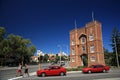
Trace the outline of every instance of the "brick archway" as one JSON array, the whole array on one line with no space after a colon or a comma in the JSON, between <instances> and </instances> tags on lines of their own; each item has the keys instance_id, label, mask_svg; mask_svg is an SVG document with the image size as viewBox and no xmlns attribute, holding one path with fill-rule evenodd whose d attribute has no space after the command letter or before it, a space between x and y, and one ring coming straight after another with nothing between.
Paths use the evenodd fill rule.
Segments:
<instances>
[{"instance_id":1,"label":"brick archway","mask_svg":"<svg viewBox=\"0 0 120 80\"><path fill-rule=\"evenodd\" d=\"M82 61L82 66L88 66L88 55L87 54L84 54L80 55L80 57Z\"/></svg>"}]
</instances>

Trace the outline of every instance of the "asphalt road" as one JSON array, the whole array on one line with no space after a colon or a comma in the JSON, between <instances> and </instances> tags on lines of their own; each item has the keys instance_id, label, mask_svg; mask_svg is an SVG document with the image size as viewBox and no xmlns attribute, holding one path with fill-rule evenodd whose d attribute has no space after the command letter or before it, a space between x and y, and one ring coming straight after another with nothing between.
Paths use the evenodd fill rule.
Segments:
<instances>
[{"instance_id":1,"label":"asphalt road","mask_svg":"<svg viewBox=\"0 0 120 80\"><path fill-rule=\"evenodd\" d=\"M118 69L116 70L111 70L107 73L96 73L88 74L84 74L80 72L72 72L74 73L70 72L72 73L67 73L67 75L65 76L56 76L42 77L37 77L36 75L32 76L29 78L23 78L19 80L100 80L98 79L103 80L120 80L120 70ZM107 78L109 79L106 79Z\"/></svg>"},{"instance_id":2,"label":"asphalt road","mask_svg":"<svg viewBox=\"0 0 120 80\"><path fill-rule=\"evenodd\" d=\"M16 77L16 73L17 67L3 67L5 68L0 68L0 80L7 80L11 78ZM38 69L38 65L29 65L29 73L34 72L36 72ZM41 64L41 68L44 68L49 66L51 64ZM24 71L24 66L22 70Z\"/></svg>"},{"instance_id":3,"label":"asphalt road","mask_svg":"<svg viewBox=\"0 0 120 80\"><path fill-rule=\"evenodd\" d=\"M65 76L56 76L42 77L37 77L35 72L37 71L38 67L37 65L33 66L29 66L29 71L31 75L28 79L28 77L23 78L21 77L16 78L16 73L17 67L7 68L0 68L0 80L96 80L106 78L110 78L110 79L108 79L105 80L116 80L112 78L117 78L119 79L116 79L117 80L120 80L120 69L111 70L107 73L99 73L85 74L81 73L80 71L76 72L67 72L67 75ZM47 67L51 64L41 64L41 68Z\"/></svg>"}]
</instances>

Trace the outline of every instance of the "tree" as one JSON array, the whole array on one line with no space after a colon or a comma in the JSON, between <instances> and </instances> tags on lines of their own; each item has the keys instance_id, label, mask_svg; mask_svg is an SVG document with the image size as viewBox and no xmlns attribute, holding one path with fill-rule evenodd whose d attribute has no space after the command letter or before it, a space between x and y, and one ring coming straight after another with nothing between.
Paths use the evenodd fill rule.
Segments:
<instances>
[{"instance_id":1,"label":"tree","mask_svg":"<svg viewBox=\"0 0 120 80\"><path fill-rule=\"evenodd\" d=\"M30 57L35 54L36 48L35 47L29 39L25 39L21 36L12 34L9 34L6 38L5 35L6 31L5 28L1 27L0 28L0 63L4 61L5 64L6 62L7 61L11 59L11 57L15 59L12 61L15 61L17 63L22 63L23 66L23 63L29 62L30 61Z\"/></svg>"},{"instance_id":2,"label":"tree","mask_svg":"<svg viewBox=\"0 0 120 80\"><path fill-rule=\"evenodd\" d=\"M49 58L48 54L45 54L43 60L44 58L44 62L47 62Z\"/></svg>"},{"instance_id":3,"label":"tree","mask_svg":"<svg viewBox=\"0 0 120 80\"><path fill-rule=\"evenodd\" d=\"M56 55L56 62L58 62L60 58L57 53Z\"/></svg>"},{"instance_id":4,"label":"tree","mask_svg":"<svg viewBox=\"0 0 120 80\"><path fill-rule=\"evenodd\" d=\"M117 48L118 55L119 59L118 57L120 63L120 51L119 53L120 49L120 33L116 27L113 29L111 40L111 44L113 51L113 52L112 56L113 54L112 61L115 61L111 64L116 66L117 62L116 57L116 53L115 55L116 51L115 48ZM115 45L116 43L116 47ZM115 65L115 63L116 63L116 64Z\"/></svg>"},{"instance_id":5,"label":"tree","mask_svg":"<svg viewBox=\"0 0 120 80\"><path fill-rule=\"evenodd\" d=\"M6 31L4 27L0 27L0 42L4 39Z\"/></svg>"},{"instance_id":6,"label":"tree","mask_svg":"<svg viewBox=\"0 0 120 80\"><path fill-rule=\"evenodd\" d=\"M114 58L112 52L109 52L107 48L106 50L104 47L104 53L105 63L108 65L112 66L114 62L113 60Z\"/></svg>"},{"instance_id":7,"label":"tree","mask_svg":"<svg viewBox=\"0 0 120 80\"><path fill-rule=\"evenodd\" d=\"M6 32L4 27L0 27L0 64L2 65L5 60L4 59L4 54L5 48L4 47L8 44L5 44L6 40L4 39L5 35Z\"/></svg>"},{"instance_id":8,"label":"tree","mask_svg":"<svg viewBox=\"0 0 120 80\"><path fill-rule=\"evenodd\" d=\"M23 37L17 35L12 34L8 35L9 46L10 45L12 47L12 51L11 52L15 55L17 56L20 61L18 62L21 62L23 65L24 61L25 61L28 59L27 55L28 56L32 56L36 50L35 46L30 43L32 42L28 39L24 39ZM25 56L27 59L26 60L24 60ZM27 62L28 62L28 61L27 60Z\"/></svg>"},{"instance_id":9,"label":"tree","mask_svg":"<svg viewBox=\"0 0 120 80\"><path fill-rule=\"evenodd\" d=\"M0 28L0 55L4 54L2 52L3 48L4 44L3 46L5 34L6 33L5 28L1 27Z\"/></svg>"}]
</instances>

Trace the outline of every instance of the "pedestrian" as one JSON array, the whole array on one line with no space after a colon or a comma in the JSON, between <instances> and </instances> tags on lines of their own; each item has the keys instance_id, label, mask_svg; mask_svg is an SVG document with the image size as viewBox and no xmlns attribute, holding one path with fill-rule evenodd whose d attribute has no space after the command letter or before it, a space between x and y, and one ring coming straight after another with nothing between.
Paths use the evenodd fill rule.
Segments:
<instances>
[{"instance_id":1,"label":"pedestrian","mask_svg":"<svg viewBox=\"0 0 120 80\"><path fill-rule=\"evenodd\" d=\"M15 76L22 76L22 66L19 62L19 65L17 71L17 75Z\"/></svg>"},{"instance_id":2,"label":"pedestrian","mask_svg":"<svg viewBox=\"0 0 120 80\"><path fill-rule=\"evenodd\" d=\"M26 74L29 78L28 66L29 65L25 64L25 68L23 78L25 74L26 77Z\"/></svg>"}]
</instances>

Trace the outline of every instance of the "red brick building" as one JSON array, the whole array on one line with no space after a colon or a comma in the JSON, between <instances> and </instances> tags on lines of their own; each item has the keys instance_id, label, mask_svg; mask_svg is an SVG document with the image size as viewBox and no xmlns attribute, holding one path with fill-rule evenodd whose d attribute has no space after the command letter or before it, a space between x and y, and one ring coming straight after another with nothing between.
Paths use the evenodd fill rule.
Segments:
<instances>
[{"instance_id":1,"label":"red brick building","mask_svg":"<svg viewBox=\"0 0 120 80\"><path fill-rule=\"evenodd\" d=\"M83 62L83 58L86 54L88 58L88 66L92 65L93 64L105 64L104 59L104 53L103 49L102 36L101 23L95 20L95 21L90 22L85 25L85 27L74 29L70 31L70 65L71 67L84 66Z\"/></svg>"}]
</instances>

